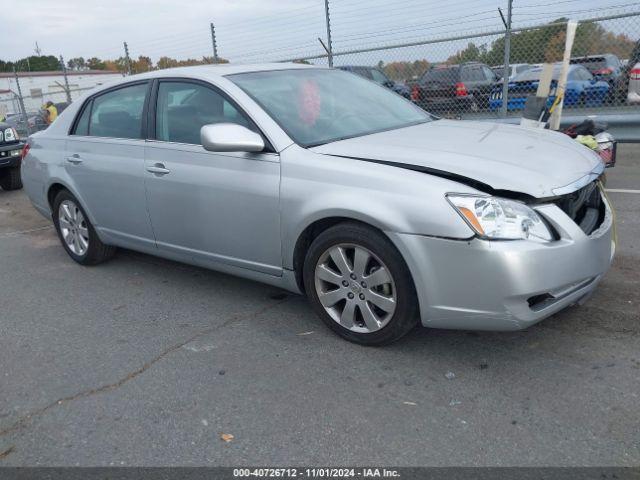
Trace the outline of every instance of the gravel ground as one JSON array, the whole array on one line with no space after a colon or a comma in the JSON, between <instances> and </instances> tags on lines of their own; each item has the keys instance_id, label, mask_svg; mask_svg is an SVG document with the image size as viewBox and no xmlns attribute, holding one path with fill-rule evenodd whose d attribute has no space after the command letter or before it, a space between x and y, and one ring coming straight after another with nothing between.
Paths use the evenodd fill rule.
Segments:
<instances>
[{"instance_id":1,"label":"gravel ground","mask_svg":"<svg viewBox=\"0 0 640 480\"><path fill-rule=\"evenodd\" d=\"M482 333L417 329L405 339L386 348L364 348L346 342L331 334L314 315L304 299L257 283L132 252L121 250L113 261L95 268L81 268L66 256L48 222L35 212L22 192L0 192L0 465L326 465L532 465L590 465L627 466L640 464L640 193L610 193L618 216L619 248L613 267L587 305L567 309L522 333ZM622 145L618 167L608 173L609 189L640 189L640 146ZM221 441L222 433L234 435L230 442Z\"/></svg>"}]
</instances>

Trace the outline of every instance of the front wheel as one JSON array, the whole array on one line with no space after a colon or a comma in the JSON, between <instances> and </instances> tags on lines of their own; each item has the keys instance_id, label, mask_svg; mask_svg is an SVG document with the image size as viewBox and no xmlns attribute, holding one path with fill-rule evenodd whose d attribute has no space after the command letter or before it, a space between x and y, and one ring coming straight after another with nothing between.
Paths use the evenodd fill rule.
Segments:
<instances>
[{"instance_id":1,"label":"front wheel","mask_svg":"<svg viewBox=\"0 0 640 480\"><path fill-rule=\"evenodd\" d=\"M17 190L22 188L23 186L21 178L21 170L20 166L8 168L4 170L0 170L0 187L4 190Z\"/></svg>"},{"instance_id":2,"label":"front wheel","mask_svg":"<svg viewBox=\"0 0 640 480\"><path fill-rule=\"evenodd\" d=\"M333 227L320 234L311 245L306 256L303 273L306 292L315 311L329 328L347 340L364 345L382 345L394 342L414 328L418 321L417 297L410 273L401 255L387 237L375 229L356 223L344 223Z\"/></svg>"}]
</instances>

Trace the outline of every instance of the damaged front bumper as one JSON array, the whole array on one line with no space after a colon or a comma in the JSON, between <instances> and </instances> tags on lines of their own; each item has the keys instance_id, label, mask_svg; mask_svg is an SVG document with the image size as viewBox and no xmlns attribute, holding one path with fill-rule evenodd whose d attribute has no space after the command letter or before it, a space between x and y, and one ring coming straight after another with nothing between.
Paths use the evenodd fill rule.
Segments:
<instances>
[{"instance_id":1,"label":"damaged front bumper","mask_svg":"<svg viewBox=\"0 0 640 480\"><path fill-rule=\"evenodd\" d=\"M388 234L406 259L414 280L419 299L422 323L427 327L481 330L517 330L525 328L561 310L586 298L595 288L610 265L615 252L614 229L614 215L603 193L605 212L602 223L588 235L554 203L534 207L555 229L560 238L548 243L537 243L524 240L510 241L488 241L475 238L467 240L455 240L399 233Z\"/></svg>"}]
</instances>

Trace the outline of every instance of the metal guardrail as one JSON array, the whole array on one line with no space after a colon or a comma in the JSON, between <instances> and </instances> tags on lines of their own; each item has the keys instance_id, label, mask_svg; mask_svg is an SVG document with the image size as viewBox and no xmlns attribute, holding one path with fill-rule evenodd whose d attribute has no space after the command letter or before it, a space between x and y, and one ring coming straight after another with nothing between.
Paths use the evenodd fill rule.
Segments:
<instances>
[{"instance_id":1,"label":"metal guardrail","mask_svg":"<svg viewBox=\"0 0 640 480\"><path fill-rule=\"evenodd\" d=\"M563 129L581 122L587 118L591 118L600 122L605 122L608 126L607 131L611 133L619 143L640 143L640 107L637 112L631 113L627 111L620 112L620 110L613 109L601 110L582 110L579 112L567 112L569 115L563 115L561 119L560 128ZM510 116L502 118L494 116L490 117L480 114L468 114L461 117L464 120L470 120L489 121L503 123L516 124L520 124L520 116Z\"/></svg>"}]
</instances>

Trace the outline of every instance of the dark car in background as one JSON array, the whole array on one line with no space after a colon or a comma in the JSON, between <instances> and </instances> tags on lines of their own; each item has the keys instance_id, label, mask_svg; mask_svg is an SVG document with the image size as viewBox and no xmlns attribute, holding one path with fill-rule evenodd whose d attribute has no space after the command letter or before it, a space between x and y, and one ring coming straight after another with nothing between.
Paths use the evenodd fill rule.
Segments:
<instances>
[{"instance_id":1,"label":"dark car in background","mask_svg":"<svg viewBox=\"0 0 640 480\"><path fill-rule=\"evenodd\" d=\"M609 83L596 79L584 66L574 64L569 66L563 104L567 107L583 106L588 107L597 107L602 106L608 96L610 89ZM512 111L524 109L527 97L536 94L543 69L541 66L532 68L518 75L508 83L508 95L507 110ZM557 83L563 65L559 62L554 64L550 89L550 93L547 100L547 106L551 106L555 98L555 91ZM489 105L491 110L498 110L502 105L502 85L497 85L492 91Z\"/></svg>"},{"instance_id":2,"label":"dark car in background","mask_svg":"<svg viewBox=\"0 0 640 480\"><path fill-rule=\"evenodd\" d=\"M14 190L22 188L20 168L21 162L21 154L24 144L20 139L16 129L9 124L4 122L0 122L0 187L5 190Z\"/></svg>"},{"instance_id":3,"label":"dark car in background","mask_svg":"<svg viewBox=\"0 0 640 480\"><path fill-rule=\"evenodd\" d=\"M387 77L385 73L380 69L376 67L360 66L346 65L348 66L339 66L338 69L350 72L373 81L392 90L408 99L410 98L410 88L401 83L395 82Z\"/></svg>"},{"instance_id":4,"label":"dark car in background","mask_svg":"<svg viewBox=\"0 0 640 480\"><path fill-rule=\"evenodd\" d=\"M424 109L434 112L453 112L457 113L467 111L475 112L487 108L490 93L497 80L495 73L486 65L478 62L469 62L455 65L445 64L434 66L425 72L411 87L411 100Z\"/></svg>"}]
</instances>

